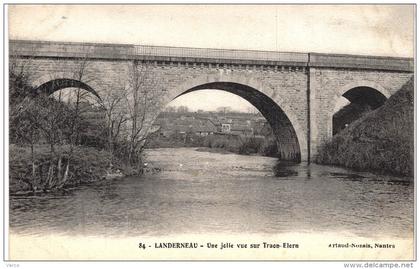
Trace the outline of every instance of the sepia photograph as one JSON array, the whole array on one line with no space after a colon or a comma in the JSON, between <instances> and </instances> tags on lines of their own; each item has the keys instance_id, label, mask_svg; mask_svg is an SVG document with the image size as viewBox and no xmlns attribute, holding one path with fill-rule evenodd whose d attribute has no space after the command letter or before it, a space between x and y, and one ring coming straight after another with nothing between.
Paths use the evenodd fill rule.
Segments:
<instances>
[{"instance_id":1,"label":"sepia photograph","mask_svg":"<svg viewBox=\"0 0 420 269\"><path fill-rule=\"evenodd\" d=\"M416 259L415 206L415 40L416 4L147 4L5 4L4 11L5 151L4 204L4 259L10 261L354 261L398 261L401 268L411 268Z\"/></svg>"}]
</instances>

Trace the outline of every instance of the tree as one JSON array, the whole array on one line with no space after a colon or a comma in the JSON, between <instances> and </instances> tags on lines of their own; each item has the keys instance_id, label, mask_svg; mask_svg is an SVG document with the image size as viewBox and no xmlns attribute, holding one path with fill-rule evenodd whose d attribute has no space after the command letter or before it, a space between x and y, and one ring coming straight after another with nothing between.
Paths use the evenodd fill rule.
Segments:
<instances>
[{"instance_id":1,"label":"tree","mask_svg":"<svg viewBox=\"0 0 420 269\"><path fill-rule=\"evenodd\" d=\"M10 143L15 144L29 144L31 153L31 176L27 181L26 177L22 177L26 183L34 190L36 185L34 185L36 169L34 149L34 145L38 141L40 133L38 118L38 111L35 106L31 104L29 96L30 96L33 89L28 82L28 76L25 75L25 61L19 64L16 60L16 58L11 57L9 69L9 139Z\"/></svg>"},{"instance_id":2,"label":"tree","mask_svg":"<svg viewBox=\"0 0 420 269\"><path fill-rule=\"evenodd\" d=\"M188 113L189 111L188 107L186 106L178 106L177 109L177 113Z\"/></svg>"},{"instance_id":3,"label":"tree","mask_svg":"<svg viewBox=\"0 0 420 269\"><path fill-rule=\"evenodd\" d=\"M172 106L168 106L165 108L165 112L171 113L175 113L176 111L176 107Z\"/></svg>"},{"instance_id":4,"label":"tree","mask_svg":"<svg viewBox=\"0 0 420 269\"><path fill-rule=\"evenodd\" d=\"M63 150L58 151L57 172L57 178L56 187L60 188L65 184L69 177L70 163L71 163L74 151L74 147L79 143L80 139L82 117L82 113L85 112L81 104L84 102L89 102L90 93L80 88L77 88L73 91L71 91L68 97L68 106L67 104L68 111L63 110L61 106L51 106L49 111L67 122L66 124L62 129L58 129L60 134L64 135L64 137L60 136L58 141L61 147L66 141L68 146L67 159L65 166L64 173L62 171L63 153L62 155ZM89 79L86 73L89 63L87 55L86 56L78 60L75 65L72 72L73 74L73 79L77 81L84 81L84 83L89 83ZM59 95L59 103L61 103L61 92ZM51 129L49 131L54 133L55 132ZM53 85L54 88L57 85ZM48 126L52 128L54 126ZM65 140L62 139L65 137Z\"/></svg>"},{"instance_id":5,"label":"tree","mask_svg":"<svg viewBox=\"0 0 420 269\"><path fill-rule=\"evenodd\" d=\"M85 137L94 132L97 137L106 132L106 147L109 154L109 167L112 168L114 160L118 154L118 158L124 158L130 166L138 166L136 170L140 172L141 157L146 141L156 130L151 130L153 118L160 107L160 93L156 90L157 82L150 71L152 67L147 63L135 63L130 66L127 83L120 83L120 87L109 89L102 89L100 98L92 100L90 93L81 88L75 88L75 81L80 81L88 85L92 77L89 73L90 60L86 57L78 59L73 65L73 75L69 79L74 80L69 84L71 88L61 90L67 85L61 80L51 80L47 85L52 88L46 89L42 88L44 93L37 92L28 82L31 75L25 67L26 61L11 61L10 72L10 107L11 141L21 145L29 145L31 149L31 176L29 180L26 174L24 179L34 190L39 187L44 190L62 187L77 175L75 169L79 160L74 159L76 147L86 142ZM42 156L36 155L34 147L41 143L46 143L47 147L38 146L43 149ZM104 116L98 116L103 110ZM59 89L50 96L48 94ZM92 141L100 139L88 138Z\"/></svg>"},{"instance_id":6,"label":"tree","mask_svg":"<svg viewBox=\"0 0 420 269\"><path fill-rule=\"evenodd\" d=\"M152 66L147 62L140 63L134 62L130 68L129 75L128 84L125 88L127 93L125 96L128 112L129 131L128 152L128 164L137 166L139 172L140 171L139 166L141 163L141 154L144 148L146 140L153 134L150 129L152 125L151 121L155 112L160 108L159 97L160 93L156 91L157 81L151 72Z\"/></svg>"},{"instance_id":7,"label":"tree","mask_svg":"<svg viewBox=\"0 0 420 269\"><path fill-rule=\"evenodd\" d=\"M33 95L34 90L31 86L29 82L32 74L28 71L32 60L31 58L23 59L18 59L18 57L14 55L10 55L9 60L9 118L11 128L14 122L21 112L22 114L31 102L31 98Z\"/></svg>"},{"instance_id":8,"label":"tree","mask_svg":"<svg viewBox=\"0 0 420 269\"><path fill-rule=\"evenodd\" d=\"M127 90L125 86L121 83L121 88L104 90L100 100L99 104L103 109L105 111L107 128L107 147L109 154L109 168L112 168L113 166L115 147L119 139L123 125L128 121L128 116L126 112L121 107L126 99L127 95Z\"/></svg>"},{"instance_id":9,"label":"tree","mask_svg":"<svg viewBox=\"0 0 420 269\"><path fill-rule=\"evenodd\" d=\"M66 138L71 131L71 125L74 120L73 115L69 109L64 103L60 102L49 96L43 94L38 96L33 100L38 111L38 121L39 127L42 133L50 147L50 157L48 163L48 171L43 183L44 190L52 188L58 188L64 185L68 178L68 173L70 164L71 152L67 158L64 176L62 172L63 153L65 144L69 144ZM72 146L70 146L70 151L72 151ZM41 171L43 170L41 166Z\"/></svg>"},{"instance_id":10,"label":"tree","mask_svg":"<svg viewBox=\"0 0 420 269\"><path fill-rule=\"evenodd\" d=\"M221 106L223 107L219 107L218 106L217 111L222 113L225 114L230 112L231 110L232 112L232 108L228 106Z\"/></svg>"},{"instance_id":11,"label":"tree","mask_svg":"<svg viewBox=\"0 0 420 269\"><path fill-rule=\"evenodd\" d=\"M37 183L45 190L62 187L69 179L69 173L75 146L79 144L82 131L86 126L83 121L82 113L89 107L85 105L88 99L88 93L79 88L74 89L67 94L67 105L64 100L60 90L55 99L53 96L48 96L48 92L64 86L53 80L52 89L47 89L46 93L35 93L35 89L29 89L19 94L13 94L13 99L20 103L13 104L11 123L17 131L16 133L21 133L20 138L29 142L31 146L32 158L32 175L35 176L35 163L33 153L33 144L41 138L45 140L50 147L49 160L38 163L41 181ZM86 71L88 64L87 56L79 60L75 65L72 79L87 82L86 76ZM30 72L24 71L20 76L24 78L30 76ZM22 98L21 95L26 92L31 92ZM15 67L10 70L20 70ZM27 136L26 138L22 135L24 132ZM14 74L11 78L16 78Z\"/></svg>"}]
</instances>

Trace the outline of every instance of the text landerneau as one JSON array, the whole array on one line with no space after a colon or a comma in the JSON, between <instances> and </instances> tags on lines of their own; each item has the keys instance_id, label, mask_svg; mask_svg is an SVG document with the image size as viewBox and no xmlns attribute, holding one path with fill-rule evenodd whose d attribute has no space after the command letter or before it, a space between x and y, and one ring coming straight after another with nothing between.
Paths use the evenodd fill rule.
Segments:
<instances>
[{"instance_id":1,"label":"text landerneau","mask_svg":"<svg viewBox=\"0 0 420 269\"><path fill-rule=\"evenodd\" d=\"M154 243L154 249L171 248L201 248L206 247L210 249L221 249L219 250L236 248L241 249L255 249L262 248L266 249L293 248L299 248L299 245L297 244L285 242L281 243L269 243L265 242L261 243L253 243L249 244L245 243L239 243L235 244L230 242L222 242L219 244L209 242L205 245L201 245L195 242L185 242L181 243L169 242L162 242L158 243ZM146 249L148 247L143 243L138 243L138 247L142 249Z\"/></svg>"}]
</instances>

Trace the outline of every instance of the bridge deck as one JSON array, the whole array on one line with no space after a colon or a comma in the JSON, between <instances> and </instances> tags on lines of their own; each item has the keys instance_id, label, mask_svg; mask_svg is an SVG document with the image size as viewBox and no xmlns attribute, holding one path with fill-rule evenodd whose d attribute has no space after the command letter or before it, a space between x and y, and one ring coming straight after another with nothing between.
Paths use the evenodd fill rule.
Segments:
<instances>
[{"instance_id":1,"label":"bridge deck","mask_svg":"<svg viewBox=\"0 0 420 269\"><path fill-rule=\"evenodd\" d=\"M241 64L272 65L304 66L330 68L344 68L367 69L414 72L414 62L412 58L383 57L379 56L345 55L332 54L310 53L281 52L269 51L241 50L176 47L110 44L64 42L11 40L9 42L10 55L29 57L54 57L77 58L83 57L116 60L152 60L168 62L178 61L183 62L214 63Z\"/></svg>"}]
</instances>

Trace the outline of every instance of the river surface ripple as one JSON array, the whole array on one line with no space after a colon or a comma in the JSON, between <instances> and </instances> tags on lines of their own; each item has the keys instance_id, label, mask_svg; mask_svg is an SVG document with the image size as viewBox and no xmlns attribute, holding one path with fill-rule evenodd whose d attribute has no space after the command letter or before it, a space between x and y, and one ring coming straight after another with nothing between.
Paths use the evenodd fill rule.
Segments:
<instances>
[{"instance_id":1,"label":"river surface ripple","mask_svg":"<svg viewBox=\"0 0 420 269\"><path fill-rule=\"evenodd\" d=\"M10 230L15 233L39 236L52 233L65 235L120 236L165 235L214 233L241 234L252 233L269 234L293 232L328 232L352 234L368 237L388 236L406 238L413 237L413 185L402 178L365 173L329 166L299 164L295 165L281 165L277 171L273 168L277 162L275 158L204 152L189 148L147 150L147 166L150 171L141 177L130 177L81 186L63 193L52 193L34 196L10 196Z\"/></svg>"}]
</instances>

